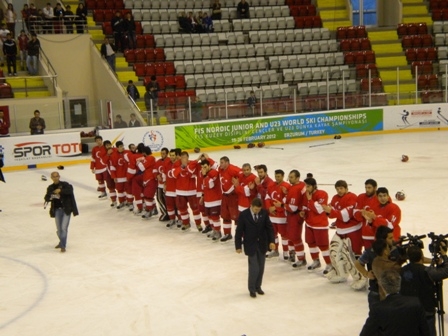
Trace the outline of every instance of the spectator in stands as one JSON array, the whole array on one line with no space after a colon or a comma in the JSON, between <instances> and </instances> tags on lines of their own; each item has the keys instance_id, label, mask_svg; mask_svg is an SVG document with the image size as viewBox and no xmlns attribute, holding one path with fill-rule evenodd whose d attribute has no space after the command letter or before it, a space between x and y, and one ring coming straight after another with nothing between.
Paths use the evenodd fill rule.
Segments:
<instances>
[{"instance_id":1,"label":"spectator in stands","mask_svg":"<svg viewBox=\"0 0 448 336\"><path fill-rule=\"evenodd\" d=\"M131 113L130 116L129 127L140 127L141 125L140 121L136 119L136 117L135 113Z\"/></svg>"},{"instance_id":2,"label":"spectator in stands","mask_svg":"<svg viewBox=\"0 0 448 336\"><path fill-rule=\"evenodd\" d=\"M204 13L203 16L202 21L203 31L207 33L209 33L213 32L213 24L212 17L208 14L210 13Z\"/></svg>"},{"instance_id":3,"label":"spectator in stands","mask_svg":"<svg viewBox=\"0 0 448 336\"><path fill-rule=\"evenodd\" d=\"M246 19L250 18L249 9L249 4L244 0L240 0L237 7L237 18L239 19L248 18Z\"/></svg>"},{"instance_id":4,"label":"spectator in stands","mask_svg":"<svg viewBox=\"0 0 448 336\"><path fill-rule=\"evenodd\" d=\"M15 28L17 17L17 16L14 10L12 3L8 3L5 18L7 28L10 32L13 39L15 36Z\"/></svg>"},{"instance_id":5,"label":"spectator in stands","mask_svg":"<svg viewBox=\"0 0 448 336\"><path fill-rule=\"evenodd\" d=\"M26 27L28 31L30 31L29 22L30 10L28 4L25 3L23 6L22 11L21 9L22 20L25 24Z\"/></svg>"},{"instance_id":6,"label":"spectator in stands","mask_svg":"<svg viewBox=\"0 0 448 336\"><path fill-rule=\"evenodd\" d=\"M19 48L20 53L21 69L23 72L25 69L26 61L27 57L27 53L28 43L29 39L24 30L21 30L20 34L18 38Z\"/></svg>"},{"instance_id":7,"label":"spectator in stands","mask_svg":"<svg viewBox=\"0 0 448 336\"><path fill-rule=\"evenodd\" d=\"M71 6L67 4L66 9L64 15L64 24L66 28L66 33L69 34L73 34L73 28L74 14L71 10Z\"/></svg>"},{"instance_id":8,"label":"spectator in stands","mask_svg":"<svg viewBox=\"0 0 448 336\"><path fill-rule=\"evenodd\" d=\"M192 121L194 122L198 122L202 121L203 110L203 106L202 102L199 97L195 96L197 97L191 97L191 109Z\"/></svg>"},{"instance_id":9,"label":"spectator in stands","mask_svg":"<svg viewBox=\"0 0 448 336\"><path fill-rule=\"evenodd\" d=\"M254 91L251 91L250 94L249 98L247 99L248 111L249 115L251 116L255 116L255 114L256 98Z\"/></svg>"},{"instance_id":10,"label":"spectator in stands","mask_svg":"<svg viewBox=\"0 0 448 336\"><path fill-rule=\"evenodd\" d=\"M28 16L28 30L30 33L35 32L36 32L36 26L38 18L38 15L39 13L37 9L33 3L31 3L30 6Z\"/></svg>"},{"instance_id":11,"label":"spectator in stands","mask_svg":"<svg viewBox=\"0 0 448 336\"><path fill-rule=\"evenodd\" d=\"M5 24L1 24L0 27L0 62L1 62L0 66L3 67L4 65L4 57L3 48L3 44L7 37L7 34L10 33L9 30L6 29L6 25Z\"/></svg>"},{"instance_id":12,"label":"spectator in stands","mask_svg":"<svg viewBox=\"0 0 448 336\"><path fill-rule=\"evenodd\" d=\"M8 137L9 135L9 130L10 124L8 120L5 117L3 110L0 110L0 137Z\"/></svg>"},{"instance_id":13,"label":"spectator in stands","mask_svg":"<svg viewBox=\"0 0 448 336\"><path fill-rule=\"evenodd\" d=\"M15 41L12 37L12 36L11 32L7 34L7 38L3 43L3 52L6 57L8 71L8 75L11 76L14 74L14 76L17 76L16 64L17 52L17 45ZM11 70L12 67L13 73Z\"/></svg>"},{"instance_id":14,"label":"spectator in stands","mask_svg":"<svg viewBox=\"0 0 448 336\"><path fill-rule=\"evenodd\" d=\"M203 23L203 15L202 11L199 11L196 15L195 17L194 15L194 20L196 24L195 26L196 30L197 33L201 33L204 32Z\"/></svg>"},{"instance_id":15,"label":"spectator in stands","mask_svg":"<svg viewBox=\"0 0 448 336\"><path fill-rule=\"evenodd\" d=\"M125 44L125 48L134 49L136 49L136 25L131 13L126 13L126 17L123 21L123 29L124 39L126 42Z\"/></svg>"},{"instance_id":16,"label":"spectator in stands","mask_svg":"<svg viewBox=\"0 0 448 336\"><path fill-rule=\"evenodd\" d=\"M180 27L182 31L187 33L191 33L192 29L192 26L189 21L185 14L185 12L181 12L178 17L178 22Z\"/></svg>"},{"instance_id":17,"label":"spectator in stands","mask_svg":"<svg viewBox=\"0 0 448 336\"><path fill-rule=\"evenodd\" d=\"M120 114L117 114L115 118L114 127L115 128L127 128L127 124L126 122L122 120L122 118Z\"/></svg>"},{"instance_id":18,"label":"spectator in stands","mask_svg":"<svg viewBox=\"0 0 448 336\"><path fill-rule=\"evenodd\" d=\"M34 116L30 121L29 127L32 135L44 134L44 129L46 128L45 121L43 118L40 118L40 112L39 110L35 110L34 112Z\"/></svg>"},{"instance_id":19,"label":"spectator in stands","mask_svg":"<svg viewBox=\"0 0 448 336\"><path fill-rule=\"evenodd\" d=\"M27 57L27 61L26 61L29 74L32 75L37 75L38 71L38 60L40 49L40 42L37 38L36 32L32 32L34 33L31 33L31 39L28 43L27 52L28 53Z\"/></svg>"},{"instance_id":20,"label":"spectator in stands","mask_svg":"<svg viewBox=\"0 0 448 336\"><path fill-rule=\"evenodd\" d=\"M118 51L119 49L123 52L124 52L123 39L123 20L121 16L121 12L120 11L116 11L115 16L111 19L111 24L116 47Z\"/></svg>"},{"instance_id":21,"label":"spectator in stands","mask_svg":"<svg viewBox=\"0 0 448 336\"><path fill-rule=\"evenodd\" d=\"M151 81L146 85L145 102L146 107L147 111L151 111L151 101L152 103L152 107L155 111L157 109L158 95L159 90L160 92L160 88L158 83L156 80L156 76L152 75L154 76L151 76Z\"/></svg>"},{"instance_id":22,"label":"spectator in stands","mask_svg":"<svg viewBox=\"0 0 448 336\"><path fill-rule=\"evenodd\" d=\"M212 20L221 20L222 14L221 8L221 4L220 4L219 0L215 0L215 1L212 6Z\"/></svg>"},{"instance_id":23,"label":"spectator in stands","mask_svg":"<svg viewBox=\"0 0 448 336\"><path fill-rule=\"evenodd\" d=\"M107 37L104 40L104 42L101 47L101 54L106 60L114 72L116 68L115 64L116 54L115 56L116 51L116 47L112 42L112 45Z\"/></svg>"},{"instance_id":24,"label":"spectator in stands","mask_svg":"<svg viewBox=\"0 0 448 336\"><path fill-rule=\"evenodd\" d=\"M87 22L87 9L84 5L84 4L80 2L76 10L76 25L77 33L79 34L83 34L84 32L84 27L86 26Z\"/></svg>"},{"instance_id":25,"label":"spectator in stands","mask_svg":"<svg viewBox=\"0 0 448 336\"><path fill-rule=\"evenodd\" d=\"M45 7L42 10L43 15L45 20L44 23L43 30L43 34L51 34L53 31L53 21L55 17L53 8L51 7L51 3L47 3Z\"/></svg>"},{"instance_id":26,"label":"spectator in stands","mask_svg":"<svg viewBox=\"0 0 448 336\"><path fill-rule=\"evenodd\" d=\"M190 31L188 32L192 33L196 32L197 26L197 22L192 12L189 12L188 17L188 22L190 27Z\"/></svg>"},{"instance_id":27,"label":"spectator in stands","mask_svg":"<svg viewBox=\"0 0 448 336\"><path fill-rule=\"evenodd\" d=\"M57 3L57 4L53 11L54 13L54 33L56 34L60 34L64 31L62 31L63 23L62 23L65 13L60 3Z\"/></svg>"},{"instance_id":28,"label":"spectator in stands","mask_svg":"<svg viewBox=\"0 0 448 336\"><path fill-rule=\"evenodd\" d=\"M129 96L135 101L139 99L140 98L140 94L137 88L131 79L130 81L129 79L128 84L126 89Z\"/></svg>"}]
</instances>

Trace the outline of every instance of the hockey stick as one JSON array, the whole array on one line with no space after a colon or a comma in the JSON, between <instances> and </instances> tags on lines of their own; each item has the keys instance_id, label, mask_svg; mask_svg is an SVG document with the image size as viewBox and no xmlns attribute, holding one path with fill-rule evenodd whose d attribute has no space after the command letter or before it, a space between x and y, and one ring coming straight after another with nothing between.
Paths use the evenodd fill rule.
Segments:
<instances>
[{"instance_id":1,"label":"hockey stick","mask_svg":"<svg viewBox=\"0 0 448 336\"><path fill-rule=\"evenodd\" d=\"M264 148L269 149L273 149L284 150L284 148L280 147L265 146Z\"/></svg>"},{"instance_id":2,"label":"hockey stick","mask_svg":"<svg viewBox=\"0 0 448 336\"><path fill-rule=\"evenodd\" d=\"M329 142L331 143L327 143L314 145L309 146L309 148L315 147L324 146L335 144L335 142Z\"/></svg>"}]
</instances>

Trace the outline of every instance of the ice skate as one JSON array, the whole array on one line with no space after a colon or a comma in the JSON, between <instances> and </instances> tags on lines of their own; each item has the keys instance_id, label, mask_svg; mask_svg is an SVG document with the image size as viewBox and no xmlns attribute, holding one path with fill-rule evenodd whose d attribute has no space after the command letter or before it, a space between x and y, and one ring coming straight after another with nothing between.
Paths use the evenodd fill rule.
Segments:
<instances>
[{"instance_id":1,"label":"ice skate","mask_svg":"<svg viewBox=\"0 0 448 336\"><path fill-rule=\"evenodd\" d=\"M365 290L367 287L368 282L367 278L363 278L358 280L353 281L351 285L350 285L352 289L356 290L357 291Z\"/></svg>"},{"instance_id":2,"label":"ice skate","mask_svg":"<svg viewBox=\"0 0 448 336\"><path fill-rule=\"evenodd\" d=\"M133 204L130 205L128 210L131 212L135 209L134 208Z\"/></svg>"},{"instance_id":3,"label":"ice skate","mask_svg":"<svg viewBox=\"0 0 448 336\"><path fill-rule=\"evenodd\" d=\"M276 250L272 250L274 251L270 251L266 253L266 257L267 259L271 259L275 257L278 257L279 256L279 252Z\"/></svg>"},{"instance_id":4,"label":"ice skate","mask_svg":"<svg viewBox=\"0 0 448 336\"><path fill-rule=\"evenodd\" d=\"M152 215L152 211L145 211L142 215L141 217L144 219L149 219Z\"/></svg>"},{"instance_id":5,"label":"ice skate","mask_svg":"<svg viewBox=\"0 0 448 336\"><path fill-rule=\"evenodd\" d=\"M176 224L175 220L171 220L166 224L166 228L168 229L171 229Z\"/></svg>"},{"instance_id":6,"label":"ice skate","mask_svg":"<svg viewBox=\"0 0 448 336\"><path fill-rule=\"evenodd\" d=\"M285 261L289 261L289 253L287 252L283 252L283 260Z\"/></svg>"},{"instance_id":7,"label":"ice skate","mask_svg":"<svg viewBox=\"0 0 448 336\"><path fill-rule=\"evenodd\" d=\"M212 239L213 242L217 242L222 236L221 232L219 231L213 231L214 233Z\"/></svg>"},{"instance_id":8,"label":"ice skate","mask_svg":"<svg viewBox=\"0 0 448 336\"><path fill-rule=\"evenodd\" d=\"M181 228L181 230L185 232L190 230L191 226L190 224L183 224Z\"/></svg>"},{"instance_id":9,"label":"ice skate","mask_svg":"<svg viewBox=\"0 0 448 336\"><path fill-rule=\"evenodd\" d=\"M182 221L178 219L176 222L176 225L179 230L182 226Z\"/></svg>"},{"instance_id":10,"label":"ice skate","mask_svg":"<svg viewBox=\"0 0 448 336\"><path fill-rule=\"evenodd\" d=\"M227 234L223 236L220 240L220 242L224 243L228 241L233 239L232 235L231 234Z\"/></svg>"},{"instance_id":11,"label":"ice skate","mask_svg":"<svg viewBox=\"0 0 448 336\"><path fill-rule=\"evenodd\" d=\"M292 266L294 270L303 269L307 264L306 260L298 260L298 261L292 264Z\"/></svg>"},{"instance_id":12,"label":"ice skate","mask_svg":"<svg viewBox=\"0 0 448 336\"><path fill-rule=\"evenodd\" d=\"M116 202L112 202L110 205L110 207L116 207L117 203Z\"/></svg>"},{"instance_id":13,"label":"ice skate","mask_svg":"<svg viewBox=\"0 0 448 336\"><path fill-rule=\"evenodd\" d=\"M138 209L132 213L134 213L134 215L139 216L141 216L143 213L143 211Z\"/></svg>"},{"instance_id":14,"label":"ice skate","mask_svg":"<svg viewBox=\"0 0 448 336\"><path fill-rule=\"evenodd\" d=\"M327 264L323 272L324 275L328 274L328 273L334 269L332 265L331 264Z\"/></svg>"},{"instance_id":15,"label":"ice skate","mask_svg":"<svg viewBox=\"0 0 448 336\"><path fill-rule=\"evenodd\" d=\"M155 207L152 211L152 216L157 216L159 214L157 208Z\"/></svg>"},{"instance_id":16,"label":"ice skate","mask_svg":"<svg viewBox=\"0 0 448 336\"><path fill-rule=\"evenodd\" d=\"M207 234L213 230L211 226L209 225L208 225L202 230L202 234Z\"/></svg>"},{"instance_id":17,"label":"ice skate","mask_svg":"<svg viewBox=\"0 0 448 336\"><path fill-rule=\"evenodd\" d=\"M321 267L321 264L319 259L315 259L317 260L314 260L312 264L306 268L309 270L307 271L312 271L316 269Z\"/></svg>"},{"instance_id":18,"label":"ice skate","mask_svg":"<svg viewBox=\"0 0 448 336\"><path fill-rule=\"evenodd\" d=\"M107 194L104 192L103 192L97 197L102 200L102 199L106 199L107 198Z\"/></svg>"},{"instance_id":19,"label":"ice skate","mask_svg":"<svg viewBox=\"0 0 448 336\"><path fill-rule=\"evenodd\" d=\"M203 230L203 229L202 225L196 225L198 232L202 232Z\"/></svg>"},{"instance_id":20,"label":"ice skate","mask_svg":"<svg viewBox=\"0 0 448 336\"><path fill-rule=\"evenodd\" d=\"M125 207L125 203L123 203L125 202L121 203L116 207L117 209L118 210L119 210Z\"/></svg>"},{"instance_id":21,"label":"ice skate","mask_svg":"<svg viewBox=\"0 0 448 336\"><path fill-rule=\"evenodd\" d=\"M296 255L295 251L289 251L289 260L292 264L293 263L296 261Z\"/></svg>"}]
</instances>

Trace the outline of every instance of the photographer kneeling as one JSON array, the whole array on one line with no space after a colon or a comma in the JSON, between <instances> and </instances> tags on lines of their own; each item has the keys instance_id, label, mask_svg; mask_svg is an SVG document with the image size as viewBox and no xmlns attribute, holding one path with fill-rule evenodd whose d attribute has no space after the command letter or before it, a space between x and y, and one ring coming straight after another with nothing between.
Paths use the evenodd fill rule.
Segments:
<instances>
[{"instance_id":1,"label":"photographer kneeling","mask_svg":"<svg viewBox=\"0 0 448 336\"><path fill-rule=\"evenodd\" d=\"M410 263L404 266L401 271L402 275L401 294L407 296L411 296L418 297L426 312L426 317L430 330L432 336L436 336L435 319L435 312L437 305L436 293L437 289L436 283L448 277L448 264L446 246L442 241L440 244L440 253L441 257L438 265L428 267L423 264L424 260L423 253L420 247L416 246L410 246L407 250L407 254Z\"/></svg>"}]
</instances>

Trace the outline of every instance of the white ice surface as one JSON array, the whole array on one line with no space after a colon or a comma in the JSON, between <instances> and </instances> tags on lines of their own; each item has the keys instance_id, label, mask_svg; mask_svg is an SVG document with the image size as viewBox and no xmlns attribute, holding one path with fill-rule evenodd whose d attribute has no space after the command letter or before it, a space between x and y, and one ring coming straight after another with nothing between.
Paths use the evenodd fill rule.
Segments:
<instances>
[{"instance_id":1,"label":"white ice surface","mask_svg":"<svg viewBox=\"0 0 448 336\"><path fill-rule=\"evenodd\" d=\"M263 336L268 335L358 335L368 314L367 292L353 292L348 283L333 285L319 273L292 270L288 262L268 260L263 285L266 295L251 299L247 290L247 258L235 253L233 243L213 243L195 231L186 233L176 230L165 230L165 224L156 219L144 220L127 212L109 208L109 202L97 200L96 183L87 165L67 166L61 173L62 179L74 184L80 215L71 219L67 250L64 255L53 248L57 243L54 221L42 207L45 190L50 181L51 169L22 171L6 173L7 184L0 184L0 269L0 335L183 335ZM366 178L374 178L394 195L396 191L405 190L406 201L398 203L402 210L402 233L447 233L448 147L447 131L431 133L411 133L357 137L271 146L284 149L265 148L244 149L209 153L215 159L227 154L235 165L266 163L271 174L280 167L287 173L292 169L299 169L303 176L310 171L330 196L334 194L333 183L339 179L346 179L354 193L362 192ZM409 162L401 163L401 154L410 156ZM42 173L48 177L47 183L40 180ZM336 143L317 147L310 145Z\"/></svg>"}]
</instances>

